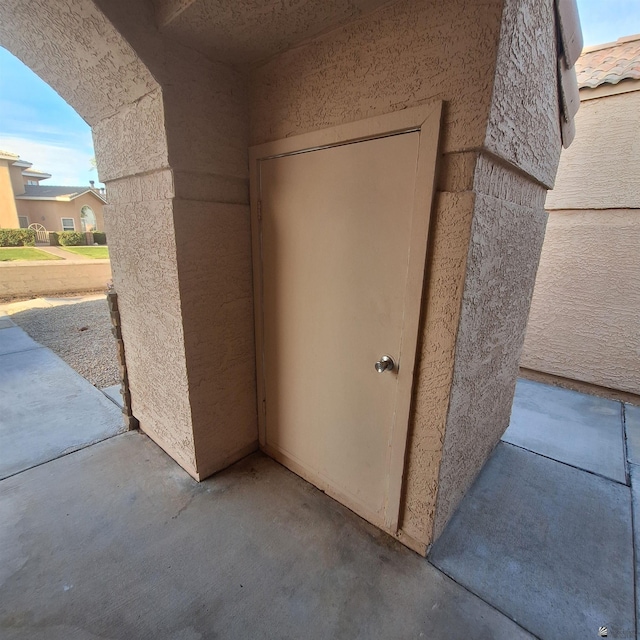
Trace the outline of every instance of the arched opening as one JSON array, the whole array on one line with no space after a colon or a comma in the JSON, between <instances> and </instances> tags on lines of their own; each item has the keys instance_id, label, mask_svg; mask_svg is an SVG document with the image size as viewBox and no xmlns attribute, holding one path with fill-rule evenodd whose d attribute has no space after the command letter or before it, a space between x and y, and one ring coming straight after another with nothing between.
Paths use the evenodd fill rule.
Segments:
<instances>
[{"instance_id":1,"label":"arched opening","mask_svg":"<svg viewBox=\"0 0 640 640\"><path fill-rule=\"evenodd\" d=\"M87 205L81 206L80 214L82 230L84 232L98 231L95 213L91 207Z\"/></svg>"}]
</instances>

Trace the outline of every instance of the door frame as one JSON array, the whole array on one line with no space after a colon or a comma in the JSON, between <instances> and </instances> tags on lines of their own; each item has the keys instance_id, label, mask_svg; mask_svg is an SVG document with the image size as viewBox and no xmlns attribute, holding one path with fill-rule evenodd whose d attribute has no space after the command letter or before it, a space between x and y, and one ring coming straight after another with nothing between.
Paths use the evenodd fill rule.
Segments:
<instances>
[{"instance_id":1,"label":"door frame","mask_svg":"<svg viewBox=\"0 0 640 640\"><path fill-rule=\"evenodd\" d=\"M430 219L434 196L442 109L442 101L436 101L427 104L250 147L250 189L255 335L257 378L257 398L260 448L280 462L284 462L295 472L377 526L395 535L398 531L401 505L406 452L421 315ZM321 478L312 473L268 447L266 440L266 407L264 369L263 299L260 161L411 132L420 132L414 196L407 280L404 298L405 315L401 346L401 365L398 370L396 411L389 449L387 500L384 519L365 512L345 496L334 490Z\"/></svg>"}]
</instances>

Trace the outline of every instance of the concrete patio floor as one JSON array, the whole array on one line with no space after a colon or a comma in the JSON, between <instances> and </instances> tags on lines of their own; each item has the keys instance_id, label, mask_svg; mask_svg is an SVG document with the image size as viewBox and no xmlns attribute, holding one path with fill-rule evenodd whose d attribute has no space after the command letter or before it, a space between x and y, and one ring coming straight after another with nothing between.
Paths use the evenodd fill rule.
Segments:
<instances>
[{"instance_id":1,"label":"concrete patio floor","mask_svg":"<svg viewBox=\"0 0 640 640\"><path fill-rule=\"evenodd\" d=\"M0 638L12 640L271 638L455 639L598 638L598 626L608 626L608 638L635 638L634 577L630 486L612 479L616 465L597 471L577 469L574 461L558 461L572 445L563 435L563 421L545 433L557 442L543 455L526 449L539 439L535 423L543 424L554 412L549 405L559 401L558 413L586 398L543 393L554 388L526 389L530 383L519 383L512 421L520 439L518 446L501 442L426 561L262 454L253 455L199 485L141 433L122 434L0 481ZM619 407L621 424L625 415L628 441L639 444L640 414L635 407ZM519 422L523 405L531 412L531 393L540 391L545 402L527 425ZM639 474L640 450L629 446L631 478ZM599 447L602 436L585 435ZM601 428L610 431L609 413Z\"/></svg>"}]
</instances>

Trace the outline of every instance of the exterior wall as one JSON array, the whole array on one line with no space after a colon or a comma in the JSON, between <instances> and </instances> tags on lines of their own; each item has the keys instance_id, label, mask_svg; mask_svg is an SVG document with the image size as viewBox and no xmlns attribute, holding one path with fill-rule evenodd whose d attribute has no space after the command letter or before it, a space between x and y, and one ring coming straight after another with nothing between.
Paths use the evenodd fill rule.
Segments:
<instances>
[{"instance_id":1,"label":"exterior wall","mask_svg":"<svg viewBox=\"0 0 640 640\"><path fill-rule=\"evenodd\" d=\"M548 195L546 203L547 210L640 209L640 107L640 81L624 80L618 86L625 84L638 90L593 99L589 99L590 91L583 88L580 92L581 100L580 109L575 119L576 137L570 148L563 151L555 187Z\"/></svg>"},{"instance_id":2,"label":"exterior wall","mask_svg":"<svg viewBox=\"0 0 640 640\"><path fill-rule=\"evenodd\" d=\"M24 186L26 183L26 179L22 175L23 168L12 165L9 165L9 169L13 191L14 196L20 195L25 192Z\"/></svg>"},{"instance_id":3,"label":"exterior wall","mask_svg":"<svg viewBox=\"0 0 640 640\"><path fill-rule=\"evenodd\" d=\"M528 308L546 218L542 207L544 191L553 181L560 149L556 85L556 60L553 2L514 1L486 3L476 9L461 1L416 3L405 0L383 8L350 24L276 57L252 71L250 88L251 144L256 144L441 99L445 101L438 189L434 205L413 416L408 447L401 538L415 549L423 552L452 513L508 423ZM515 86L532 98L535 109L525 109ZM495 290L507 270L515 285ZM501 88L492 93L497 56L503 74L495 79ZM515 47L529 66L521 68L510 52ZM489 157L504 157L504 166L482 157L484 149ZM438 518L436 523L436 497L442 481ZM486 163L476 176L479 160ZM508 142L516 134L518 145ZM469 365L473 374L463 375Z\"/></svg>"},{"instance_id":4,"label":"exterior wall","mask_svg":"<svg viewBox=\"0 0 640 640\"><path fill-rule=\"evenodd\" d=\"M109 260L78 261L67 260L63 261L47 261L46 264L34 262L28 263L0 263L0 298L21 297L35 295L46 295L95 290L105 290L107 282L111 279L111 269Z\"/></svg>"},{"instance_id":5,"label":"exterior wall","mask_svg":"<svg viewBox=\"0 0 640 640\"><path fill-rule=\"evenodd\" d=\"M538 371L640 395L640 324L640 209L598 211L551 211L530 314L521 366Z\"/></svg>"},{"instance_id":6,"label":"exterior wall","mask_svg":"<svg viewBox=\"0 0 640 640\"><path fill-rule=\"evenodd\" d=\"M19 228L19 224L13 192L12 184L9 165L7 160L0 160L0 228Z\"/></svg>"},{"instance_id":7,"label":"exterior wall","mask_svg":"<svg viewBox=\"0 0 640 640\"><path fill-rule=\"evenodd\" d=\"M557 84L556 35L553 0L507 0L504 5L494 88L484 151L475 169L473 188L476 195L455 355L455 364L439 475L437 509L434 520L433 538L437 538L509 423L512 403L533 288L544 234L546 216L543 206L546 189L552 187L561 151Z\"/></svg>"},{"instance_id":8,"label":"exterior wall","mask_svg":"<svg viewBox=\"0 0 640 640\"><path fill-rule=\"evenodd\" d=\"M21 216L27 216L29 223L40 223L49 231L62 231L62 218L73 218L76 232L82 230L80 214L81 208L86 205L90 206L95 213L98 230L104 230L103 202L90 194L86 194L70 201L38 200L16 200L17 213Z\"/></svg>"},{"instance_id":9,"label":"exterior wall","mask_svg":"<svg viewBox=\"0 0 640 640\"><path fill-rule=\"evenodd\" d=\"M571 147L562 153L555 189L547 195L546 206L550 213L521 364L524 368L619 391L640 394L639 344L640 292L640 180L640 81L625 80L615 86L603 85L595 89L582 89L580 110L576 117L576 137Z\"/></svg>"}]
</instances>

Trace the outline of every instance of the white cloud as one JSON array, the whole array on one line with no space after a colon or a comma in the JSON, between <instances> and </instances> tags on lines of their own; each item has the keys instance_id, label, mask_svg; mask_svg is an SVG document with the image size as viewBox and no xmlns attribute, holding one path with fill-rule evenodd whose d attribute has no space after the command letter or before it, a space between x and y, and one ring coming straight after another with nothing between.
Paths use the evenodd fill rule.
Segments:
<instances>
[{"instance_id":1,"label":"white cloud","mask_svg":"<svg viewBox=\"0 0 640 640\"><path fill-rule=\"evenodd\" d=\"M85 150L66 145L38 142L25 137L13 136L0 136L0 149L17 154L24 160L33 163L33 168L52 174L52 178L48 179L44 184L59 185L88 186L89 180L98 181L97 172L90 169L91 150Z\"/></svg>"}]
</instances>

